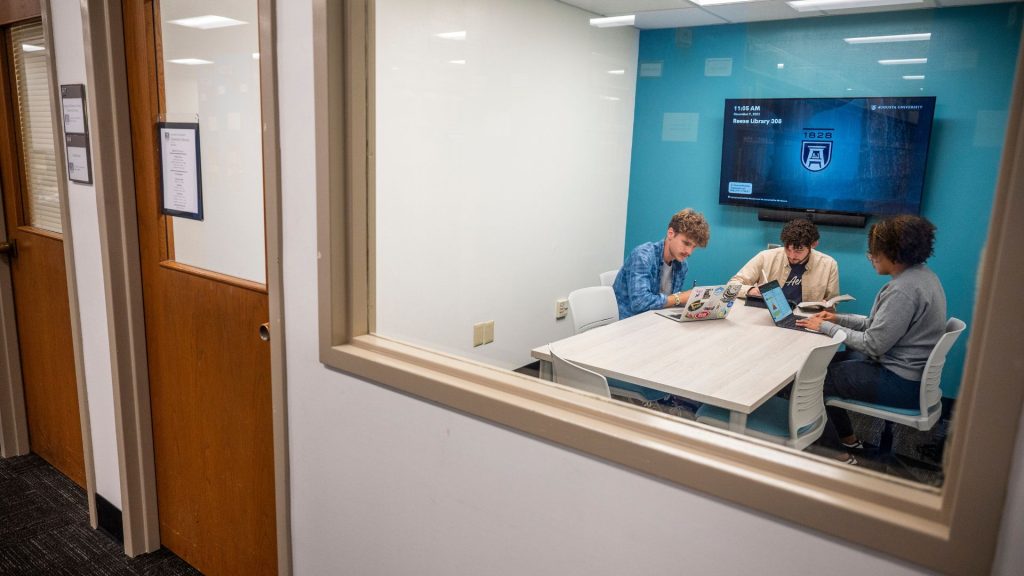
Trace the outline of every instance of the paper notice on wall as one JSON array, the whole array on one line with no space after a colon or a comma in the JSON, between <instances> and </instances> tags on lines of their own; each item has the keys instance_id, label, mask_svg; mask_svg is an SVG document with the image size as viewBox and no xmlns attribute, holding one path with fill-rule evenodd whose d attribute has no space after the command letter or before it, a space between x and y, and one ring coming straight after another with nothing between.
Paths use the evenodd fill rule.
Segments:
<instances>
[{"instance_id":1,"label":"paper notice on wall","mask_svg":"<svg viewBox=\"0 0 1024 576\"><path fill-rule=\"evenodd\" d=\"M663 117L662 136L662 141L675 142L697 142L699 119L699 113L664 113Z\"/></svg>"}]
</instances>

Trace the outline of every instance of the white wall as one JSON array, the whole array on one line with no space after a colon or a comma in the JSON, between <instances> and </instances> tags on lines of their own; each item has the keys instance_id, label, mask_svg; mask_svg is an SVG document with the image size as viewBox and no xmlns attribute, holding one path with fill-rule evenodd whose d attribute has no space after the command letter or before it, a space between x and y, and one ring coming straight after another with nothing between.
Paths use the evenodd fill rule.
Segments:
<instances>
[{"instance_id":1,"label":"white wall","mask_svg":"<svg viewBox=\"0 0 1024 576\"><path fill-rule=\"evenodd\" d=\"M555 321L555 301L575 288L598 285L598 274L621 264L627 199L638 42L636 28L599 30L588 25L590 14L552 0L432 0L380 0L376 3L377 281L377 333L510 368L530 363L529 349L571 335L570 319ZM495 343L478 348L471 347L474 323L495 320ZM455 38L437 36L455 31L465 35Z\"/></svg>"},{"instance_id":2,"label":"white wall","mask_svg":"<svg viewBox=\"0 0 1024 576\"><path fill-rule=\"evenodd\" d=\"M77 281L83 355L97 493L117 507L121 508L121 494L115 426L113 389L106 302L100 242L97 201L94 186L67 182ZM80 1L76 0L51 0L58 84L86 84L87 103L92 94L87 86ZM96 147L97 137L92 133L92 147Z\"/></svg>"},{"instance_id":3,"label":"white wall","mask_svg":"<svg viewBox=\"0 0 1024 576\"><path fill-rule=\"evenodd\" d=\"M278 6L279 69L284 238L284 262L292 521L295 574L302 575L341 573L442 575L603 574L915 574L923 572L904 563L588 457L325 368L317 359L316 271L311 0L297 0ZM378 231L409 236L410 258L416 257L415 229ZM1024 496L1024 478L1017 474L1010 489L1014 498ZM1010 560L1001 574L1020 573L1021 565ZM414 288L439 279L419 278Z\"/></svg>"}]
</instances>

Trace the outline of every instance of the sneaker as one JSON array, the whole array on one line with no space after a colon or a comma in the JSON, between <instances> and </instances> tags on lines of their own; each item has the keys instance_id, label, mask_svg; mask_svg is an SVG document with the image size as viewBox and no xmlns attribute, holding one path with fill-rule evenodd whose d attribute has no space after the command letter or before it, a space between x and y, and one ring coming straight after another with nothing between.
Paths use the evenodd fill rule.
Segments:
<instances>
[{"instance_id":1,"label":"sneaker","mask_svg":"<svg viewBox=\"0 0 1024 576\"><path fill-rule=\"evenodd\" d=\"M844 461L842 461L844 464L856 466L858 463L857 459L852 455L848 455L850 456Z\"/></svg>"},{"instance_id":2,"label":"sneaker","mask_svg":"<svg viewBox=\"0 0 1024 576\"><path fill-rule=\"evenodd\" d=\"M863 443L858 439L853 443L849 443L841 442L841 445L848 450L859 451L863 451L864 447Z\"/></svg>"}]
</instances>

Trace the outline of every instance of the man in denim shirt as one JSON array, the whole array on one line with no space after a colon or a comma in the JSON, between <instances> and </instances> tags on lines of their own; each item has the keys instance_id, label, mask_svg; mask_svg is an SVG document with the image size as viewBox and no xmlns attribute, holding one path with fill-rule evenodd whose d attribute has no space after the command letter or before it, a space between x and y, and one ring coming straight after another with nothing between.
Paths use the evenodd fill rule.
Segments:
<instances>
[{"instance_id":1,"label":"man in denim shirt","mask_svg":"<svg viewBox=\"0 0 1024 576\"><path fill-rule=\"evenodd\" d=\"M696 247L706 247L710 236L709 226L702 214L688 208L677 213L671 218L665 238L661 241L644 243L633 250L616 277L613 287L618 305L620 320L650 310L656 310L685 304L689 296L689 291L683 288L688 267L685 261Z\"/></svg>"}]
</instances>

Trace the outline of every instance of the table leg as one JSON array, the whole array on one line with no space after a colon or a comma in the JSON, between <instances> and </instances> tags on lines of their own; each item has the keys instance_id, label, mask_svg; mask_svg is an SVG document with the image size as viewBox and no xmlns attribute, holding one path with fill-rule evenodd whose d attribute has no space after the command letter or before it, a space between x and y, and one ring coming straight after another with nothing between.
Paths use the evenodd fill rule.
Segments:
<instances>
[{"instance_id":1,"label":"table leg","mask_svg":"<svg viewBox=\"0 0 1024 576\"><path fill-rule=\"evenodd\" d=\"M553 381L553 375L552 362L545 360L540 360L539 377L540 379L548 381Z\"/></svg>"},{"instance_id":2,"label":"table leg","mask_svg":"<svg viewBox=\"0 0 1024 576\"><path fill-rule=\"evenodd\" d=\"M729 429L734 432L743 433L746 427L747 415L741 412L735 411L730 411L730 416Z\"/></svg>"}]
</instances>

